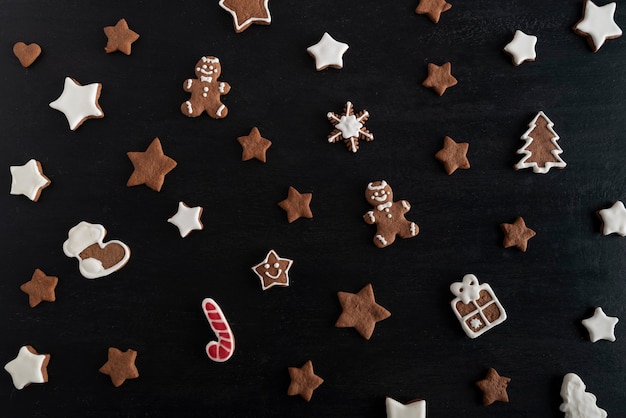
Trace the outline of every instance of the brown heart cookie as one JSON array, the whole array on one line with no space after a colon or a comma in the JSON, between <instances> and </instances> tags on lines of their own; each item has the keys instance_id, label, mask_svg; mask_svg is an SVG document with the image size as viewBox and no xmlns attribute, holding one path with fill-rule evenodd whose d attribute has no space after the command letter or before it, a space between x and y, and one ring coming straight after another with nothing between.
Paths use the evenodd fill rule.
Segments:
<instances>
[{"instance_id":1,"label":"brown heart cookie","mask_svg":"<svg viewBox=\"0 0 626 418\"><path fill-rule=\"evenodd\" d=\"M42 51L40 46L36 43L26 44L23 42L16 42L13 47L13 51L15 55L18 59L23 67L29 67L38 58Z\"/></svg>"}]
</instances>

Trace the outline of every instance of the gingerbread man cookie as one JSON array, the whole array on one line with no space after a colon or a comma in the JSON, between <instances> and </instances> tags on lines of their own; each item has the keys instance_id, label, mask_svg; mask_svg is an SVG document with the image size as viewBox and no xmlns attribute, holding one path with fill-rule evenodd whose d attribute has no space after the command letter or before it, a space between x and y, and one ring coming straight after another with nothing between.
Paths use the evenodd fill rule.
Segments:
<instances>
[{"instance_id":1,"label":"gingerbread man cookie","mask_svg":"<svg viewBox=\"0 0 626 418\"><path fill-rule=\"evenodd\" d=\"M211 56L203 57L197 62L195 69L197 79L186 79L182 88L187 92L191 93L191 98L181 105L181 112L188 117L196 117L205 112L214 119L226 118L229 109L221 102L221 96L229 93L230 89L230 85L225 82L218 81L221 71L221 66L218 58Z\"/></svg>"},{"instance_id":2,"label":"gingerbread man cookie","mask_svg":"<svg viewBox=\"0 0 626 418\"><path fill-rule=\"evenodd\" d=\"M367 212L364 216L365 223L377 225L377 231L373 240L375 245L380 248L386 247L394 242L397 235L403 238L408 238L416 236L419 232L419 226L413 222L406 220L404 216L410 209L410 204L405 200L394 202L392 188L383 180L368 184L365 193L366 199L375 209Z\"/></svg>"}]
</instances>

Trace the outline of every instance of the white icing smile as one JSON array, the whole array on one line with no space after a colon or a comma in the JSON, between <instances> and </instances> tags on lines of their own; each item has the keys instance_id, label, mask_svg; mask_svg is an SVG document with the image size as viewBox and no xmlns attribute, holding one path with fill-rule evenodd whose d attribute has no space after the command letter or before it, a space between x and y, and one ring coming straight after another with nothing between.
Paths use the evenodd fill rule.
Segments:
<instances>
[{"instance_id":1,"label":"white icing smile","mask_svg":"<svg viewBox=\"0 0 626 418\"><path fill-rule=\"evenodd\" d=\"M270 274L269 270L270 266L269 264L265 264L264 267L266 270L264 274L271 279L274 280L278 279L282 274L283 270L279 268L281 264L277 263L274 263L273 266L277 270L277 274L275 275Z\"/></svg>"}]
</instances>

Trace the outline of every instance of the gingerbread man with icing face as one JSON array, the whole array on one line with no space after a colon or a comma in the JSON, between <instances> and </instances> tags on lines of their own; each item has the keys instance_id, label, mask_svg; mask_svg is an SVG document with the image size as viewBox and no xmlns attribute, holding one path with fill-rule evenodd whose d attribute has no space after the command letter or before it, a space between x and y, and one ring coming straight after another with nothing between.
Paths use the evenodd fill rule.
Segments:
<instances>
[{"instance_id":1,"label":"gingerbread man with icing face","mask_svg":"<svg viewBox=\"0 0 626 418\"><path fill-rule=\"evenodd\" d=\"M228 108L221 101L221 96L229 93L230 89L230 85L225 82L218 81L221 71L221 66L218 58L211 56L201 58L196 65L195 72L198 79L186 79L183 85L183 89L187 92L191 93L191 98L181 105L181 112L188 117L196 117L205 112L214 119L220 119L226 117L228 113Z\"/></svg>"},{"instance_id":2,"label":"gingerbread man with icing face","mask_svg":"<svg viewBox=\"0 0 626 418\"><path fill-rule=\"evenodd\" d=\"M419 232L419 226L413 222L406 220L404 216L410 209L410 204L405 200L394 202L392 188L383 180L368 184L365 193L366 200L374 207L374 210L368 211L364 216L365 223L377 225L377 231L373 240L376 247L383 248L392 244L397 236L404 238L408 238L416 236Z\"/></svg>"}]
</instances>

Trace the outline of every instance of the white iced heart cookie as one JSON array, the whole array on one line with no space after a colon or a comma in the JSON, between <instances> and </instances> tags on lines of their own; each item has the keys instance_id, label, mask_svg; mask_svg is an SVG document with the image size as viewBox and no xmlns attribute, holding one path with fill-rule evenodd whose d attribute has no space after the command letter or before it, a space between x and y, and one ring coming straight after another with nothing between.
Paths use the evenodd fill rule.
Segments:
<instances>
[{"instance_id":1,"label":"white iced heart cookie","mask_svg":"<svg viewBox=\"0 0 626 418\"><path fill-rule=\"evenodd\" d=\"M102 242L106 234L105 228L99 224L93 224L83 221L71 229L68 234L68 238L63 245L63 250L67 257L76 257L79 261L79 271L85 278L92 279L102 277L110 274L122 268L128 261L130 257L130 250L128 246L122 242L117 240L111 240L106 243Z\"/></svg>"}]
</instances>

